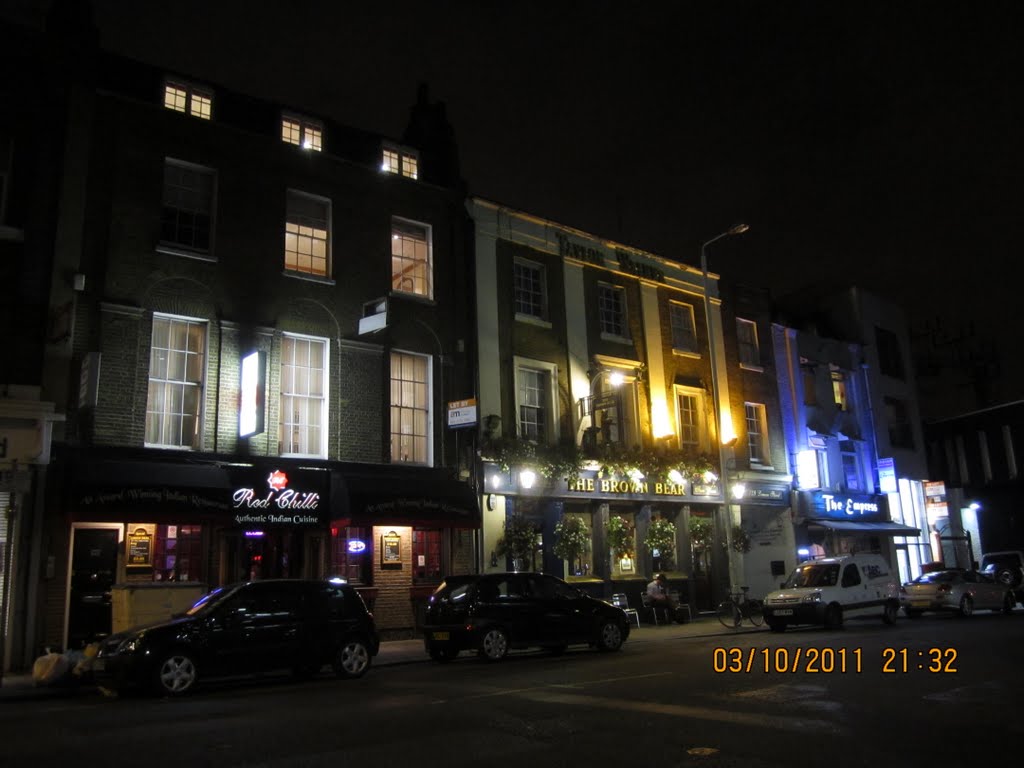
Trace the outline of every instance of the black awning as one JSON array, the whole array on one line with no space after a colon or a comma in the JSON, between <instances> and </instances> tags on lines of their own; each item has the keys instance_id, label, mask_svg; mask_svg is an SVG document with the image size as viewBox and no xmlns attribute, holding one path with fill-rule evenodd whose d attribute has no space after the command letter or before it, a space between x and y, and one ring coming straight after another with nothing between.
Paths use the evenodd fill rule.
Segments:
<instances>
[{"instance_id":1,"label":"black awning","mask_svg":"<svg viewBox=\"0 0 1024 768\"><path fill-rule=\"evenodd\" d=\"M882 534L886 535L921 536L921 529L890 521L871 522L841 521L826 519L809 519L807 523L839 531L847 531Z\"/></svg>"},{"instance_id":2,"label":"black awning","mask_svg":"<svg viewBox=\"0 0 1024 768\"><path fill-rule=\"evenodd\" d=\"M482 522L475 492L469 484L451 478L446 472L425 468L420 469L388 467L377 471L362 471L357 474L339 473L336 486L332 494L332 524L344 524L356 526L389 525L436 527L478 528Z\"/></svg>"}]
</instances>

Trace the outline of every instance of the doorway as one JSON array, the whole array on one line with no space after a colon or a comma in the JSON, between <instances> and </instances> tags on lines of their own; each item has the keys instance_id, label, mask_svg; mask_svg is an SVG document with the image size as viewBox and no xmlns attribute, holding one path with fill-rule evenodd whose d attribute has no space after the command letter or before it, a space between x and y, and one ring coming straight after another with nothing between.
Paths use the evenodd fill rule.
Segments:
<instances>
[{"instance_id":1,"label":"doorway","mask_svg":"<svg viewBox=\"0 0 1024 768\"><path fill-rule=\"evenodd\" d=\"M67 636L67 649L78 649L112 633L112 588L116 580L118 551L121 529L108 527L74 527L69 578Z\"/></svg>"},{"instance_id":2,"label":"doorway","mask_svg":"<svg viewBox=\"0 0 1024 768\"><path fill-rule=\"evenodd\" d=\"M295 531L273 531L224 532L222 542L223 560L222 583L231 583L241 581L254 581L276 578L298 578L304 575L304 555L303 534Z\"/></svg>"}]
</instances>

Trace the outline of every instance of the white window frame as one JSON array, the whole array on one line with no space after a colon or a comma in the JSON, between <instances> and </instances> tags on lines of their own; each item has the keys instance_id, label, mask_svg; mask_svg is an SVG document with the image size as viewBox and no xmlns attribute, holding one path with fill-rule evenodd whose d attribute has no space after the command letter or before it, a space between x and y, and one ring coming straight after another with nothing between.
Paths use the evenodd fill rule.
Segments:
<instances>
[{"instance_id":1,"label":"white window frame","mask_svg":"<svg viewBox=\"0 0 1024 768\"><path fill-rule=\"evenodd\" d=\"M695 320L694 309L692 305L684 302L669 301L669 320L670 324L672 349L674 354L690 357L700 357ZM688 336L690 344L686 344L682 336Z\"/></svg>"},{"instance_id":2,"label":"white window frame","mask_svg":"<svg viewBox=\"0 0 1024 768\"><path fill-rule=\"evenodd\" d=\"M147 395L144 434L144 446L149 447L179 450L198 450L202 448L205 404L204 402L209 350L209 323L205 319L160 313L153 313L150 338L150 360L147 378ZM176 387L181 388L182 403L186 388L194 387L196 391L196 412L193 416L195 425L191 442L148 441L152 414L161 421L160 432L162 438L166 430L164 423L175 416L182 417L186 415L183 408L175 413L168 410L172 397L170 389ZM202 327L203 350L194 353L188 349L174 349L169 346L157 348L154 337L157 321L167 321L171 326L185 324L186 337L191 326ZM195 354L200 356L199 365L200 379L192 382L186 378L169 378L166 374L161 378L153 375L153 359L157 349L165 350L168 357L167 364L169 368L171 353L185 354L184 372L188 371L188 355ZM157 411L150 392L154 385L163 387L163 406Z\"/></svg>"},{"instance_id":3,"label":"white window frame","mask_svg":"<svg viewBox=\"0 0 1024 768\"><path fill-rule=\"evenodd\" d=\"M708 451L710 446L710 436L708 430L708 418L705 393L702 389L678 385L674 385L674 397L676 413L677 435L677 440L680 450L684 451L691 447L696 451L700 453ZM697 420L695 426L697 433L697 443L690 443L684 442L684 425L683 410L681 401L683 397L695 398L694 414Z\"/></svg>"},{"instance_id":4,"label":"white window frame","mask_svg":"<svg viewBox=\"0 0 1024 768\"><path fill-rule=\"evenodd\" d=\"M598 320L602 340L631 341L627 298L625 287L605 282L598 282ZM603 305L606 292L620 297L620 322L622 333L606 330L606 311Z\"/></svg>"},{"instance_id":5,"label":"white window frame","mask_svg":"<svg viewBox=\"0 0 1024 768\"><path fill-rule=\"evenodd\" d=\"M279 416L278 420L279 438L279 455L300 457L327 458L327 442L329 429L330 339L294 333L282 333L281 351L278 367L279 389ZM288 363L285 355L288 342L311 343L321 344L323 349L323 359L320 371L322 392L316 394L314 388L307 383L302 392L296 389L285 373L285 367ZM319 439L312 443L305 439L306 447L314 450L290 450L295 443L285 437L291 429L307 430L314 426L320 430ZM310 418L287 419L286 414L294 414L293 404L305 404L309 413L316 411L319 415L319 425L314 425ZM311 373L315 370L308 364L302 367L308 382L312 382ZM286 397L292 402L286 408ZM291 366L298 370L301 366Z\"/></svg>"},{"instance_id":6,"label":"white window frame","mask_svg":"<svg viewBox=\"0 0 1024 768\"><path fill-rule=\"evenodd\" d=\"M766 407L764 403L744 402L747 433L748 458L751 465L766 468L771 467L770 452ZM756 441L751 439L751 435L757 435Z\"/></svg>"},{"instance_id":7,"label":"white window frame","mask_svg":"<svg viewBox=\"0 0 1024 768\"><path fill-rule=\"evenodd\" d=\"M282 133L281 137L283 142L311 151L321 152L323 148L323 139L324 127L321 121L315 120L292 113L283 113L281 119Z\"/></svg>"},{"instance_id":8,"label":"white window frame","mask_svg":"<svg viewBox=\"0 0 1024 768\"><path fill-rule=\"evenodd\" d=\"M431 225L421 222L397 216L391 216L391 238L392 248L391 259L392 263L391 274L391 282L392 290L398 293L432 299L434 283L433 274L433 229ZM425 237L426 255L423 261L426 285L426 291L415 290L415 278L412 278L414 290L409 290L396 286L396 260L404 263L418 264L421 260L408 258L403 255L396 255L394 251L395 243L400 237L401 233L396 231L396 224L398 229L402 227L422 229Z\"/></svg>"},{"instance_id":9,"label":"white window frame","mask_svg":"<svg viewBox=\"0 0 1024 768\"><path fill-rule=\"evenodd\" d=\"M740 367L751 370L763 371L760 356L759 336L756 322L748 319L737 317L736 322L739 361Z\"/></svg>"},{"instance_id":10,"label":"white window frame","mask_svg":"<svg viewBox=\"0 0 1024 768\"><path fill-rule=\"evenodd\" d=\"M418 179L419 157L418 151L408 147L385 142L382 146L381 155L381 171L397 175L414 180Z\"/></svg>"},{"instance_id":11,"label":"white window frame","mask_svg":"<svg viewBox=\"0 0 1024 768\"><path fill-rule=\"evenodd\" d=\"M513 361L514 373L515 420L516 434L522 437L520 416L522 407L530 405L524 402L521 396L520 371L524 369L541 373L546 376L546 387L545 391L547 416L545 425L546 433L544 444L551 444L558 441L560 420L557 394L558 368L556 364L544 361L514 355Z\"/></svg>"},{"instance_id":12,"label":"white window frame","mask_svg":"<svg viewBox=\"0 0 1024 768\"><path fill-rule=\"evenodd\" d=\"M390 459L391 463L433 466L434 434L433 420L434 416L433 397L433 360L431 356L395 348L391 353L389 364L389 413ZM425 363L424 382L408 380L395 376L396 358L414 358ZM419 437L424 439L424 457L418 457L414 453L411 459L401 459L401 441L406 434L411 434L414 441ZM400 431L405 424L406 413L411 414L414 424L417 412L423 413L424 433L396 431L396 424ZM422 405L418 404L415 393L409 391L408 385L414 386L423 385L425 389ZM398 403L395 395L399 394Z\"/></svg>"},{"instance_id":13,"label":"white window frame","mask_svg":"<svg viewBox=\"0 0 1024 768\"><path fill-rule=\"evenodd\" d=\"M166 109L206 120L212 119L213 92L211 90L177 78L168 78L164 80L163 97L163 105Z\"/></svg>"},{"instance_id":14,"label":"white window frame","mask_svg":"<svg viewBox=\"0 0 1024 768\"><path fill-rule=\"evenodd\" d=\"M215 236L217 197L217 173L215 169L166 156L164 163L164 174L162 183L161 224L160 238L157 250L161 252L203 259L211 259L213 255ZM178 240L164 240L163 235L163 222L164 210L171 207L180 212L196 214L201 210L197 207L190 209L180 206L168 206L168 167L178 168L195 174L209 177L210 185L209 208L207 212L209 219L208 246L203 248L188 244ZM191 188L190 192L195 196L195 189Z\"/></svg>"},{"instance_id":15,"label":"white window frame","mask_svg":"<svg viewBox=\"0 0 1024 768\"><path fill-rule=\"evenodd\" d=\"M286 192L285 221L284 274L322 280L331 280L332 271L332 201L328 198L289 188ZM291 203L293 199L299 200L303 199L324 205L325 209L324 220L316 219L317 223L323 222L324 228L320 230L313 225L315 218L293 209ZM301 252L300 239L314 245L319 241L324 242L324 273L320 274L312 269L313 247L308 255ZM303 257L311 259L311 268L307 270L299 268L298 260ZM289 266L289 254L295 254L296 265ZM290 238L295 238L295 250L289 250ZM318 231L325 231L325 237L321 238L316 235Z\"/></svg>"},{"instance_id":16,"label":"white window frame","mask_svg":"<svg viewBox=\"0 0 1024 768\"><path fill-rule=\"evenodd\" d=\"M513 297L516 320L542 324L550 327L548 320L548 297L546 265L532 260L516 257L513 262ZM539 285L539 291L527 290L520 292L519 270L528 270L536 277L536 281ZM522 292L530 296L538 296L538 313L520 311L519 298Z\"/></svg>"}]
</instances>

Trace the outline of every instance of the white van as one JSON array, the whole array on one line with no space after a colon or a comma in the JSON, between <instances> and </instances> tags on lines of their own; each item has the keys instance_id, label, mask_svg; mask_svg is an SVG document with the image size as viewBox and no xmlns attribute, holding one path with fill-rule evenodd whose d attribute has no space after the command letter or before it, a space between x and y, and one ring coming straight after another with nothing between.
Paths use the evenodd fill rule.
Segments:
<instances>
[{"instance_id":1,"label":"white van","mask_svg":"<svg viewBox=\"0 0 1024 768\"><path fill-rule=\"evenodd\" d=\"M879 554L854 554L813 560L799 565L779 590L769 593L764 600L764 618L772 631L783 632L788 625L817 624L832 629L841 627L845 618L878 616L887 624L894 624L899 610L899 582L889 565Z\"/></svg>"}]
</instances>

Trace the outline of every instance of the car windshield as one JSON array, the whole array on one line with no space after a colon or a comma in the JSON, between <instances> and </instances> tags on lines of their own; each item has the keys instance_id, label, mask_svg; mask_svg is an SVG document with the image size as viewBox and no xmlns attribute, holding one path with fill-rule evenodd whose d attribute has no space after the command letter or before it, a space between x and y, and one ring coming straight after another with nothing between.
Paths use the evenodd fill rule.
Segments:
<instances>
[{"instance_id":1,"label":"car windshield","mask_svg":"<svg viewBox=\"0 0 1024 768\"><path fill-rule=\"evenodd\" d=\"M465 600L474 582L471 580L464 580L460 581L446 581L441 584L430 598L430 602L437 603L458 603Z\"/></svg>"},{"instance_id":2,"label":"car windshield","mask_svg":"<svg viewBox=\"0 0 1024 768\"><path fill-rule=\"evenodd\" d=\"M783 588L797 588L833 586L838 582L839 564L814 563L800 566L790 576Z\"/></svg>"},{"instance_id":3,"label":"car windshield","mask_svg":"<svg viewBox=\"0 0 1024 768\"><path fill-rule=\"evenodd\" d=\"M220 604L228 595L234 591L234 586L223 586L215 589L199 598L191 607L183 613L187 616L196 616L207 612L215 606Z\"/></svg>"}]
</instances>

